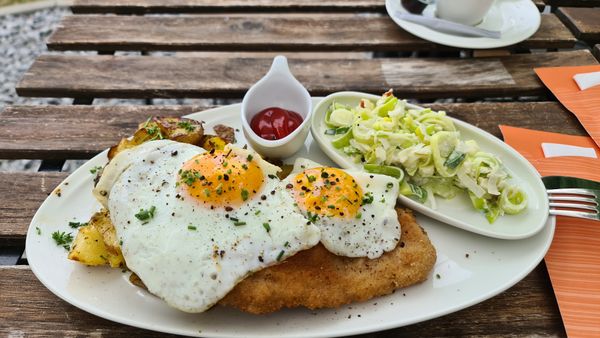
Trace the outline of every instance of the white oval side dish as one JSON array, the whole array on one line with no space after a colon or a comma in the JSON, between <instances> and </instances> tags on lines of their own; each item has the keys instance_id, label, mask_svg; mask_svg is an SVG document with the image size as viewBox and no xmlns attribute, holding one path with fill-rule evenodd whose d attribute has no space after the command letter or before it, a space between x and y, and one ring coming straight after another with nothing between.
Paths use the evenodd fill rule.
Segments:
<instances>
[{"instance_id":1,"label":"white oval side dish","mask_svg":"<svg viewBox=\"0 0 600 338\"><path fill-rule=\"evenodd\" d=\"M434 209L402 195L398 196L401 203L432 218L468 231L490 237L502 239L520 239L532 236L540 231L544 226L548 218L549 207L546 191L540 176L532 165L522 156L512 148L494 136L480 129L462 121L452 118L463 139L467 140L471 139L476 141L482 150L492 153L499 157L512 177L512 181L520 186L526 193L528 197L528 205L525 211L516 215L506 215L499 217L492 225L487 221L483 214L474 209L467 195L461 194L452 199L436 198L438 208ZM319 103L314 109L311 127L312 136L324 152L338 165L343 168L349 168L362 170L362 163L356 163L341 151L331 145L332 136L326 135L325 114L332 101L356 107L362 98L376 100L381 96L357 92L338 92L328 96ZM416 109L425 109L415 105L407 104L407 108Z\"/></svg>"}]
</instances>

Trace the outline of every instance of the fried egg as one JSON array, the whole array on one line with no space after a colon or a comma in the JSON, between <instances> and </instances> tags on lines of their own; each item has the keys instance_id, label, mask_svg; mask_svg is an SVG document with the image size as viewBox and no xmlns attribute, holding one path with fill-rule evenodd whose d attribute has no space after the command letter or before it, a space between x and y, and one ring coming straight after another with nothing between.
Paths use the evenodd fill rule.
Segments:
<instances>
[{"instance_id":1,"label":"fried egg","mask_svg":"<svg viewBox=\"0 0 600 338\"><path fill-rule=\"evenodd\" d=\"M399 181L392 177L323 166L307 159L298 158L295 162L292 172L285 180L286 188L295 201L297 207L307 218L321 230L321 243L331 252L339 256L376 258L395 248L401 238L401 228L395 209L399 188Z\"/></svg>"},{"instance_id":2,"label":"fried egg","mask_svg":"<svg viewBox=\"0 0 600 338\"><path fill-rule=\"evenodd\" d=\"M128 268L138 275L151 293L161 298L171 306L187 312L201 312L208 309L228 293L237 283L253 272L275 264L296 253L319 243L320 231L313 225L293 206L294 202L275 174L281 169L266 162L256 153L230 145L221 151L208 152L196 146L165 140L148 142L120 153L107 165L94 191L100 202L108 208Z\"/></svg>"}]
</instances>

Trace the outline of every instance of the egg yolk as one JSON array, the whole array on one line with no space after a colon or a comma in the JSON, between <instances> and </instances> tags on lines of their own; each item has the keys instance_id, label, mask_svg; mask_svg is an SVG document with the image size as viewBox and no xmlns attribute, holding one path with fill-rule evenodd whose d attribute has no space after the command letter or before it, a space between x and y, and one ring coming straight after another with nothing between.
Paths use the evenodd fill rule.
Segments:
<instances>
[{"instance_id":1,"label":"egg yolk","mask_svg":"<svg viewBox=\"0 0 600 338\"><path fill-rule=\"evenodd\" d=\"M198 155L187 161L178 172L178 187L184 191L192 198L214 207L232 207L239 206L259 192L264 182L264 176L261 169L251 155L244 156L233 154L230 150L226 149Z\"/></svg>"},{"instance_id":2,"label":"egg yolk","mask_svg":"<svg viewBox=\"0 0 600 338\"><path fill-rule=\"evenodd\" d=\"M351 175L342 170L335 168L322 168L307 169L295 176L292 183L288 184L287 188L292 189L292 193L299 207L304 210L313 214L332 217L343 218L356 218L359 214L359 210L361 206L363 198L363 193L361 188Z\"/></svg>"}]
</instances>

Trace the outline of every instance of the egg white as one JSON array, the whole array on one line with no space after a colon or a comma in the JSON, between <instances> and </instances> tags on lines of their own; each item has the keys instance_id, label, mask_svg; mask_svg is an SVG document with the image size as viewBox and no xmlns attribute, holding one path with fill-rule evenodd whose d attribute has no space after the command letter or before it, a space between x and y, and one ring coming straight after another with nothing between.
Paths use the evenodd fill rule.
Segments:
<instances>
[{"instance_id":1,"label":"egg white","mask_svg":"<svg viewBox=\"0 0 600 338\"><path fill-rule=\"evenodd\" d=\"M336 217L319 216L313 223L321 230L321 243L331 252L340 256L377 258L386 252L393 250L401 239L401 226L395 208L396 201L399 191L399 184L398 180L390 176L367 173L355 170L343 170L353 177L364 193L370 192L373 197L372 203L362 205L359 210L359 215L353 219L347 219ZM290 175L284 180L284 185L292 182L296 174L311 168L323 167L323 165L304 158L298 158ZM306 215L306 211L298 207L300 211Z\"/></svg>"},{"instance_id":2,"label":"egg white","mask_svg":"<svg viewBox=\"0 0 600 338\"><path fill-rule=\"evenodd\" d=\"M183 198L177 191L178 171L186 161L206 151L196 146L165 140L146 143L118 154L105 169L95 191L101 202L105 200L118 236L127 266L139 276L151 293L163 299L170 305L186 312L201 312L207 310L222 298L239 282L249 274L274 264L302 250L308 249L319 242L320 232L317 227L308 223L306 218L294 208L291 196L285 192L277 177L272 177L280 169L268 163L252 152L263 172L265 181L260 191L241 206L228 212L218 207L212 209L189 197ZM155 207L154 216L146 222L136 218L136 213ZM244 158L251 152L232 146L232 151L243 154ZM232 218L246 223L235 226ZM268 231L264 224L269 223Z\"/></svg>"}]
</instances>

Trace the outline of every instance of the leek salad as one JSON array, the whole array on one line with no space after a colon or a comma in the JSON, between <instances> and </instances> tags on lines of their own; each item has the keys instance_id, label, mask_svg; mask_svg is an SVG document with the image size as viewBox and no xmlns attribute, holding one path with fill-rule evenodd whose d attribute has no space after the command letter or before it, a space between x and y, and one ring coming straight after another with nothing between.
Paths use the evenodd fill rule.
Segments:
<instances>
[{"instance_id":1,"label":"leek salad","mask_svg":"<svg viewBox=\"0 0 600 338\"><path fill-rule=\"evenodd\" d=\"M474 140L462 140L451 118L443 111L433 111L429 109L407 109L405 100L399 100L389 91L375 102L363 98L356 108L333 102L327 111L325 121L328 129L324 132L332 137L332 145L350 157L357 163L362 163L366 172L384 174L398 178L401 182L400 193L420 202L436 207L435 195L448 200L463 192L467 193L475 209L483 212L491 224L502 214L518 214L527 207L527 196L523 190L509 182L510 176L498 158L492 154L482 151Z\"/></svg>"}]
</instances>

